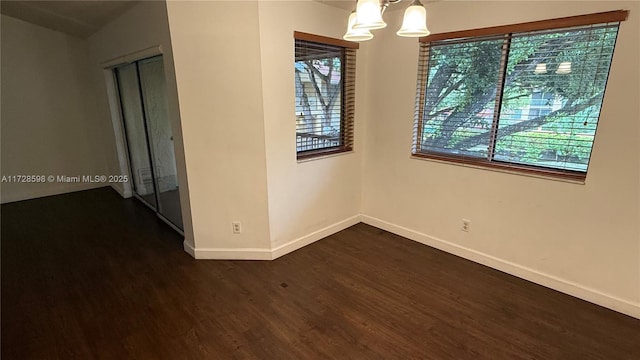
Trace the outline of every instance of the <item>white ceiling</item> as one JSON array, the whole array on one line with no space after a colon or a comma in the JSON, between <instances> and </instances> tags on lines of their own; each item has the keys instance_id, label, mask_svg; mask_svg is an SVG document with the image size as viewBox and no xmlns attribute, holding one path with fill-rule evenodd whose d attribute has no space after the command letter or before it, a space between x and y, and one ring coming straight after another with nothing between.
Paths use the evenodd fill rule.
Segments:
<instances>
[{"instance_id":1,"label":"white ceiling","mask_svg":"<svg viewBox=\"0 0 640 360\"><path fill-rule=\"evenodd\" d=\"M350 11L355 10L356 2L355 0L313 0L315 1ZM392 11L403 10L407 8L412 2L411 0L404 0L394 4L390 4L386 11ZM420 0L424 4L440 1L442 0Z\"/></svg>"},{"instance_id":2,"label":"white ceiling","mask_svg":"<svg viewBox=\"0 0 640 360\"><path fill-rule=\"evenodd\" d=\"M329 5L351 11L355 9L355 4L357 3L353 0L315 0L315 1Z\"/></svg>"},{"instance_id":3,"label":"white ceiling","mask_svg":"<svg viewBox=\"0 0 640 360\"><path fill-rule=\"evenodd\" d=\"M0 5L0 13L48 28L83 38L87 38L105 25L119 16L141 1L137 0L92 0L56 1L23 0L19 1L9 0L1 0ZM318 2L350 11L355 8L355 0L313 0ZM397 4L391 4L386 11L394 11L404 9L412 2L408 0L404 0ZM424 3L437 1L439 0L423 0Z\"/></svg>"},{"instance_id":4,"label":"white ceiling","mask_svg":"<svg viewBox=\"0 0 640 360\"><path fill-rule=\"evenodd\" d=\"M99 29L122 14L138 2L131 0L117 0L113 1L103 0L50 1L37 1L33 0L11 1L1 0L0 5L0 13L54 30L80 37L85 38L93 34Z\"/></svg>"}]
</instances>

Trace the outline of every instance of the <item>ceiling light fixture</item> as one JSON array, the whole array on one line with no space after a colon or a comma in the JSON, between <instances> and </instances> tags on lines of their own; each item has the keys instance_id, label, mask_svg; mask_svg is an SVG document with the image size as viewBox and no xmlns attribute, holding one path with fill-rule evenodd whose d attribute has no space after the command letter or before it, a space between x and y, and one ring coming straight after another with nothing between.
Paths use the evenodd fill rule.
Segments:
<instances>
[{"instance_id":1,"label":"ceiling light fixture","mask_svg":"<svg viewBox=\"0 0 640 360\"><path fill-rule=\"evenodd\" d=\"M365 41L374 37L369 31L386 27L387 25L382 18L382 16L389 5L401 2L403 0L357 0L356 5L356 10L350 14L348 22L347 31L343 37L347 41ZM420 37L429 35L430 31L427 28L426 11L420 0L413 0L410 6L405 10L402 27L396 34L403 37Z\"/></svg>"},{"instance_id":2,"label":"ceiling light fixture","mask_svg":"<svg viewBox=\"0 0 640 360\"><path fill-rule=\"evenodd\" d=\"M349 16L347 33L342 37L348 41L364 41L369 40L374 37L368 29L354 29L354 25L356 22L356 11L353 11Z\"/></svg>"}]
</instances>

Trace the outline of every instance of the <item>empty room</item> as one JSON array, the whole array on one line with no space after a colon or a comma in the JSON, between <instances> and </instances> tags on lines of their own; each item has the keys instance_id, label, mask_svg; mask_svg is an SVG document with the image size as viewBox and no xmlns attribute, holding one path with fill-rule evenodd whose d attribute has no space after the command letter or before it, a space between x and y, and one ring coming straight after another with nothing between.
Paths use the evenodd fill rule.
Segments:
<instances>
[{"instance_id":1,"label":"empty room","mask_svg":"<svg viewBox=\"0 0 640 360\"><path fill-rule=\"evenodd\" d=\"M640 2L632 1L291 0L45 1L0 1L0 130L1 358L12 359L640 359Z\"/></svg>"}]
</instances>

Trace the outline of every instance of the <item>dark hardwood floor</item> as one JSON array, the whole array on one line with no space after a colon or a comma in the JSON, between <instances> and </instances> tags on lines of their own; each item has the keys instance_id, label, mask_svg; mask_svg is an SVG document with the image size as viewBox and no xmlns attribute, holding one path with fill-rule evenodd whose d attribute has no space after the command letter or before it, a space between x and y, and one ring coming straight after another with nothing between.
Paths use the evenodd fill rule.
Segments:
<instances>
[{"instance_id":1,"label":"dark hardwood floor","mask_svg":"<svg viewBox=\"0 0 640 360\"><path fill-rule=\"evenodd\" d=\"M100 189L9 204L1 206L2 359L582 359L640 359L640 321L462 259L363 224L359 224L274 261L196 261L183 252L180 237L149 210L135 200L123 200L109 188Z\"/></svg>"}]
</instances>

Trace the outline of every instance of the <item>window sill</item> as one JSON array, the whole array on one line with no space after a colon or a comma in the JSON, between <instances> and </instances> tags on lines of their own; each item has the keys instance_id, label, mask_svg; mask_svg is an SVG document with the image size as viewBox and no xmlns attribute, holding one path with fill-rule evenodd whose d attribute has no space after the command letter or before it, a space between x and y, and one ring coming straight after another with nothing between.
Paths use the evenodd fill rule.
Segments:
<instances>
[{"instance_id":1,"label":"window sill","mask_svg":"<svg viewBox=\"0 0 640 360\"><path fill-rule=\"evenodd\" d=\"M346 155L354 153L354 149L337 149L339 150L325 151L320 151L302 155L298 154L297 159L297 163L301 163L318 160L328 158L339 156Z\"/></svg>"},{"instance_id":2,"label":"window sill","mask_svg":"<svg viewBox=\"0 0 640 360\"><path fill-rule=\"evenodd\" d=\"M524 166L510 165L503 165L499 163L476 161L468 159L461 159L421 153L414 153L409 156L413 159L437 162L438 163L453 165L497 172L536 178L563 182L582 185L585 185L586 176L560 173L556 173L552 170L546 171Z\"/></svg>"}]
</instances>

